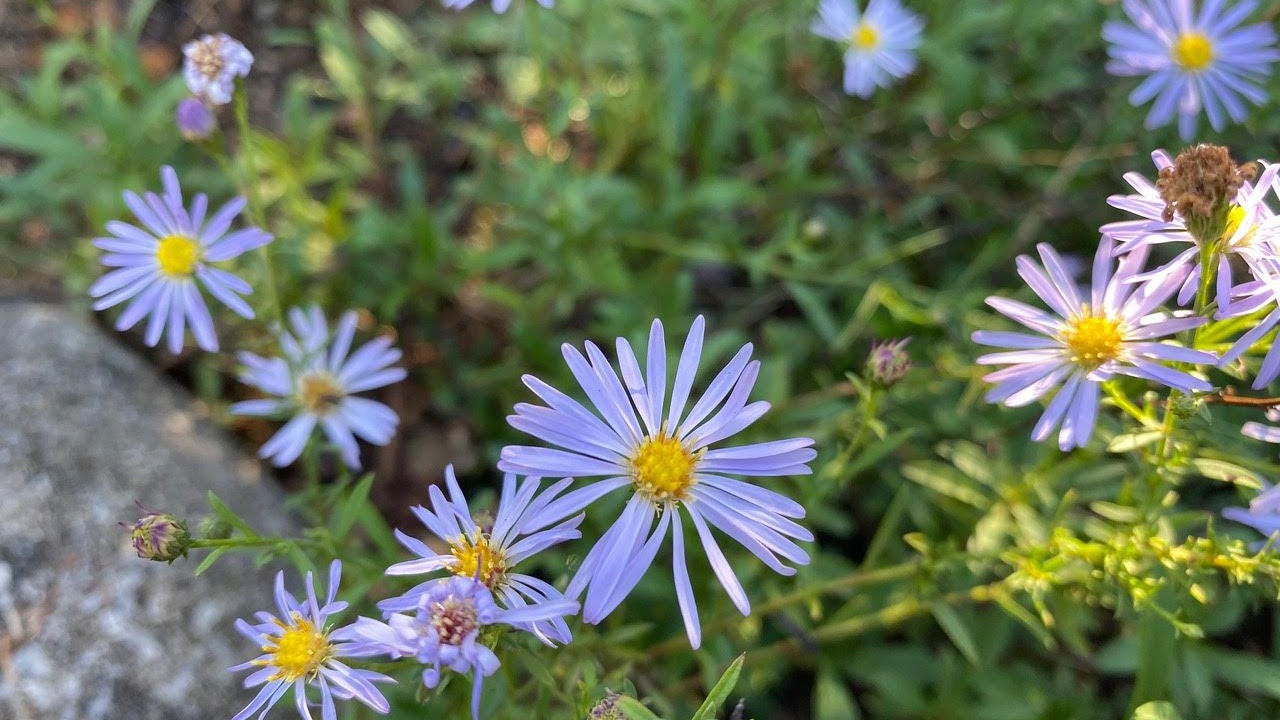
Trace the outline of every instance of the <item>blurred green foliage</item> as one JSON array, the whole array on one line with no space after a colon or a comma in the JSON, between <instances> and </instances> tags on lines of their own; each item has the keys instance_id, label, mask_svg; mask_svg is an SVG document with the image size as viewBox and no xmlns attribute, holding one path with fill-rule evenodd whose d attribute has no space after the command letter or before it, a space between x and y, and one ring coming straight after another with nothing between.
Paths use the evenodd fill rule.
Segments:
<instances>
[{"instance_id":1,"label":"blurred green foliage","mask_svg":"<svg viewBox=\"0 0 1280 720\"><path fill-rule=\"evenodd\" d=\"M733 657L747 651L737 690L749 717L1031 719L1273 717L1280 708L1280 636L1273 634L1274 560L1259 560L1235 579L1216 558L1248 565L1247 532L1206 528L1208 516L1276 472L1237 432L1241 416L1220 410L1187 426L1199 443L1175 460L1176 484L1149 498L1131 483L1137 461L1105 450L1142 450L1142 430L1106 411L1093 447L1066 457L1026 439L1035 411L987 407L968 333L1000 324L980 307L990 292L1017 292L1012 259L1041 240L1088 258L1126 170L1152 175L1148 151L1179 145L1170 130L1147 132L1125 98L1133 84L1106 76L1099 25L1119 9L1093 0L988 3L914 0L928 24L917 73L867 102L841 95L839 49L808 33L814 3L765 0L562 0L553 12L522 4L500 17L481 4L456 14L428 2L410 13L330 0L306 28L260 28L254 52L301 46L315 53L308 71L278 79L255 73L250 85L275 83L277 104L255 108L253 132L239 137L228 108L219 119L236 152L226 172L172 130L172 109L184 91L178 76L152 81L143 71L137 44L151 5L138 2L122 25L46 44L40 68L0 90L0 150L17 160L0 179L0 278L55 270L76 304L99 269L89 239L124 210L120 190L156 187L160 164L175 164L186 186L225 200L239 180L261 195L284 303L363 308L398 333L427 412L465 424L489 461L516 435L502 419L514 402L528 399L518 377L529 372L566 387L560 342L640 336L655 316L681 331L698 311L710 315L713 356L749 339L764 363L757 394L776 406L753 435L810 433L821 448L814 476L778 483L807 507L818 538L813 563L789 579L732 555L759 613L740 619L695 554L694 584L709 632L703 652L689 653L662 561L616 614L554 655L516 652L486 685L485 715L552 717L585 712L611 688L635 695L663 718L690 717ZM916 367L898 387L874 394L855 377L873 338L909 336ZM1272 104L1220 139L1244 158L1271 154L1280 119ZM374 548L353 589L389 591L377 565L398 558L377 518L361 519ZM190 359L198 388L216 405L228 390L234 360L227 355ZM468 694L458 681L425 701L430 715L454 717ZM262 333L223 314L225 345L254 347ZM22 240L34 220L48 231L39 244ZM257 286L263 269L247 260L243 275ZM398 707L416 708L411 677ZM607 509L583 528L598 537ZM475 471L472 488L485 487L493 473Z\"/></svg>"}]
</instances>

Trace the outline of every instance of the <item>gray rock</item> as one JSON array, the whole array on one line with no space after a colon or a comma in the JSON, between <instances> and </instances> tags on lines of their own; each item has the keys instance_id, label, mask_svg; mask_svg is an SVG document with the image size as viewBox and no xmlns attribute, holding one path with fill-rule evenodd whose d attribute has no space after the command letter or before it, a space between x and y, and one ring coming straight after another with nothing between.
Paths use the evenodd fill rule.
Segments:
<instances>
[{"instance_id":1,"label":"gray rock","mask_svg":"<svg viewBox=\"0 0 1280 720\"><path fill-rule=\"evenodd\" d=\"M179 561L172 566L136 558L118 522L137 518L134 502L193 518L208 510L203 496L210 489L264 532L289 532L278 492L251 458L197 412L189 396L133 353L68 311L49 305L0 302L0 716L9 720L172 720L229 718L253 697L225 668L250 658L257 649L232 629L234 619L271 606L271 573L240 557L225 558L208 573L194 578L195 560Z\"/></svg>"}]
</instances>

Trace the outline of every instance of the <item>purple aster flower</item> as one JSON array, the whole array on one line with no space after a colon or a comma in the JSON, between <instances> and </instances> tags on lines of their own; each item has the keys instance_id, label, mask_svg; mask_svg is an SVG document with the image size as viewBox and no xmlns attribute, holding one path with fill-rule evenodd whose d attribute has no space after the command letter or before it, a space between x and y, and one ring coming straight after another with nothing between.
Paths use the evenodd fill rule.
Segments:
<instances>
[{"instance_id":1,"label":"purple aster flower","mask_svg":"<svg viewBox=\"0 0 1280 720\"><path fill-rule=\"evenodd\" d=\"M1215 318L1245 317L1272 306L1269 312L1259 320L1246 332L1222 355L1219 365L1224 366L1238 359L1280 324L1280 241L1274 237L1274 223L1259 230L1259 236L1265 233L1271 236L1265 242L1255 243L1263 250L1249 258L1249 266L1255 280L1236 287L1233 302L1229 308L1218 312ZM1252 386L1256 390L1262 390L1280 375L1280 344L1272 342L1267 345L1267 349Z\"/></svg>"},{"instance_id":2,"label":"purple aster flower","mask_svg":"<svg viewBox=\"0 0 1280 720\"><path fill-rule=\"evenodd\" d=\"M1185 279L1177 295L1178 305L1186 305L1194 298L1200 279L1199 243L1187 229L1185 219L1176 213L1169 222L1163 219L1165 204L1155 185L1139 173L1129 172L1123 178L1138 194L1109 196L1107 203L1144 219L1113 222L1102 226L1099 230L1116 241L1115 252L1118 256L1140 247L1170 243L1183 243L1191 245L1165 264L1153 270L1135 275L1132 280L1136 282L1157 282L1170 273L1185 272ZM1260 161L1264 168L1256 184L1244 180L1229 211L1227 226L1218 243L1219 252L1216 279L1216 301L1220 313L1227 311L1237 290L1231 259L1239 257L1251 270L1262 259L1276 257L1275 239L1280 228L1280 220L1266 203L1265 198L1280 170L1280 166ZM1158 171L1173 167L1173 161L1164 150L1156 150L1151 155Z\"/></svg>"},{"instance_id":3,"label":"purple aster flower","mask_svg":"<svg viewBox=\"0 0 1280 720\"><path fill-rule=\"evenodd\" d=\"M214 324L196 282L233 311L245 318L255 317L253 311L240 296L252 292L249 285L236 276L208 264L226 261L271 242L273 236L255 227L227 232L245 204L243 198L234 198L206 221L208 198L203 194L195 195L189 212L185 207L177 175L170 166L162 167L163 197L147 192L144 199L131 191L124 192L124 200L144 227L111 220L105 226L111 237L95 238L93 244L106 252L100 262L111 269L89 288L89 295L95 299L94 310L102 310L132 299L117 321L116 330L127 330L149 315L144 338L147 345L156 346L168 325L167 347L174 355L182 351L185 329L188 325L200 348L215 352L218 348Z\"/></svg>"},{"instance_id":4,"label":"purple aster flower","mask_svg":"<svg viewBox=\"0 0 1280 720\"><path fill-rule=\"evenodd\" d=\"M189 97L181 101L177 106L175 112L175 124L184 138L190 141L199 141L209 137L216 126L216 120L214 114L204 102L197 98Z\"/></svg>"},{"instance_id":5,"label":"purple aster flower","mask_svg":"<svg viewBox=\"0 0 1280 720\"><path fill-rule=\"evenodd\" d=\"M1253 421L1245 423L1241 429L1242 435L1265 442L1280 444L1280 428ZM1266 419L1273 423L1280 423L1280 408L1272 407L1266 410Z\"/></svg>"},{"instance_id":6,"label":"purple aster flower","mask_svg":"<svg viewBox=\"0 0 1280 720\"><path fill-rule=\"evenodd\" d=\"M889 87L895 80L909 75L916 66L915 49L920 45L924 22L918 15L905 9L898 0L869 0L865 12L861 12L854 0L821 0L817 15L810 26L813 33L847 46L844 56L844 93L869 98L877 87Z\"/></svg>"},{"instance_id":7,"label":"purple aster flower","mask_svg":"<svg viewBox=\"0 0 1280 720\"><path fill-rule=\"evenodd\" d=\"M1229 520L1249 526L1269 538L1280 532L1280 485L1272 485L1264 483L1264 487L1261 493L1252 500L1248 508L1238 507L1226 507L1222 512L1223 517ZM1255 545L1260 546L1266 543L1260 542Z\"/></svg>"},{"instance_id":8,"label":"purple aster flower","mask_svg":"<svg viewBox=\"0 0 1280 720\"><path fill-rule=\"evenodd\" d=\"M501 663L492 650L479 642L479 634L487 626L503 624L524 628L578 612L578 603L562 598L504 609L496 605L488 588L472 578L453 576L432 581L415 596L416 604L410 613L389 613L385 623L362 617L351 628L354 642L349 651L352 655L365 657L387 655L394 659L410 657L427 666L422 675L424 686L434 688L440 683L442 667L461 673L473 672L472 717L478 719L483 679L497 671Z\"/></svg>"},{"instance_id":9,"label":"purple aster flower","mask_svg":"<svg viewBox=\"0 0 1280 720\"><path fill-rule=\"evenodd\" d=\"M459 10L466 8L472 4L475 0L442 0L443 6L450 9ZM492 0L492 6L493 10L498 13L505 13L512 3L512 0ZM554 0L538 0L538 3L545 8L550 8L554 6Z\"/></svg>"},{"instance_id":10,"label":"purple aster flower","mask_svg":"<svg viewBox=\"0 0 1280 720\"><path fill-rule=\"evenodd\" d=\"M476 579L490 589L498 602L508 608L518 609L562 598L561 592L538 578L510 571L521 561L551 546L581 537L577 527L584 517L580 514L570 519L547 511L564 507L554 502L571 483L571 479L560 480L539 495L540 479L531 477L518 484L514 475L507 474L504 478L496 513L491 519L473 517L451 465L446 468L445 479L449 494L448 500L437 486L429 487L432 509L418 506L411 509L434 536L448 545L447 552L436 552L425 543L398 530L396 536L402 545L420 559L394 564L386 570L388 575L416 575L444 570L458 576ZM573 638L564 619L556 617L549 620L519 627L536 635L547 644L567 644ZM417 596L430 588L431 580L400 597L379 603L379 608L389 612L403 612L417 607Z\"/></svg>"},{"instance_id":11,"label":"purple aster flower","mask_svg":"<svg viewBox=\"0 0 1280 720\"><path fill-rule=\"evenodd\" d=\"M392 366L402 356L387 337L378 337L350 353L358 317L352 310L342 315L332 335L321 309L313 305L307 312L295 307L287 313L292 331L279 329L279 337L284 358L264 358L246 351L238 355L244 366L242 381L276 397L235 403L230 409L233 414L256 416L294 415L259 451L259 455L281 468L297 460L318 423L329 441L340 450L343 461L351 468L360 468L357 437L378 446L388 444L399 422L396 413L386 405L353 394L390 385L406 377L406 370Z\"/></svg>"},{"instance_id":12,"label":"purple aster flower","mask_svg":"<svg viewBox=\"0 0 1280 720\"><path fill-rule=\"evenodd\" d=\"M1158 341L1162 338L1204 324L1208 319L1184 312L1172 315L1153 311L1179 287L1186 270L1169 273L1159 281L1140 285L1129 282L1146 259L1147 247L1138 248L1125 255L1112 275L1112 241L1104 236L1094 258L1092 289L1079 288L1066 272L1057 253L1048 244L1037 245L1044 269L1026 255L1017 257L1018 272L1051 311L1053 315L1014 300L993 296L985 301L997 311L1036 332L1032 334L1017 332L976 331L971 338L978 343L1010 350L979 356L977 364L1008 365L983 377L996 386L986 395L987 401L1017 407L1035 402L1055 388L1059 388L1031 434L1034 441L1043 441L1060 424L1059 445L1063 451L1086 445L1094 428L1099 401L1099 384L1118 374L1147 379L1187 392L1212 390L1212 385L1187 373L1162 365L1162 361L1213 364L1216 355Z\"/></svg>"},{"instance_id":13,"label":"purple aster flower","mask_svg":"<svg viewBox=\"0 0 1280 720\"><path fill-rule=\"evenodd\" d=\"M709 529L714 526L741 544L775 571L788 576L796 572L779 559L806 565L809 555L791 540L812 541L812 533L790 519L804 517L804 508L785 496L725 475L780 476L810 473L807 463L816 456L810 438L796 438L725 448L711 448L756 422L770 406L767 402L746 402L759 374L759 361L750 361L752 344L744 345L711 382L703 396L686 411L703 347L704 319L697 317L685 342L667 403L667 350L661 321L652 322L644 371L629 343L620 337L616 344L622 380L595 344L586 342L586 357L568 343L561 349L570 369L597 412L528 374L523 381L547 405L518 404L508 420L512 426L559 448L508 446L501 451L500 470L542 476L605 477L556 501L554 513L572 514L611 491L626 487L631 495L620 517L588 553L565 593L574 599L586 591L583 620L598 624L623 601L646 571L671 530L676 594L691 645L701 644L698 614L686 565L681 508L687 514L723 587L742 614L751 612L747 596Z\"/></svg>"},{"instance_id":14,"label":"purple aster flower","mask_svg":"<svg viewBox=\"0 0 1280 720\"><path fill-rule=\"evenodd\" d=\"M318 600L311 572L306 573L306 602L301 602L285 590L283 571L276 576L275 599L279 615L263 612L256 613L257 623L252 624L242 619L236 621L236 630L260 646L263 655L229 669L233 672L254 670L244 681L245 688L262 687L257 696L232 719L245 720L258 710L260 719L293 687L298 714L305 720L312 720L307 692L308 686L319 685L321 716L327 720L336 718L334 699L357 700L380 713L387 713L390 705L373 683L395 681L386 675L345 665L339 658L355 656L349 651L354 645L353 624L333 631L328 626L329 617L347 608L347 603L335 600L341 574L341 563L335 559L330 566L328 592L323 605Z\"/></svg>"},{"instance_id":15,"label":"purple aster flower","mask_svg":"<svg viewBox=\"0 0 1280 720\"><path fill-rule=\"evenodd\" d=\"M1192 0L1124 0L1123 7L1131 23L1112 21L1105 23L1101 36L1109 43L1107 71L1118 76L1148 76L1128 97L1134 107L1155 100L1144 124L1149 129L1167 125L1177 113L1179 134L1186 141L1194 136L1202 108L1215 132L1224 129L1227 117L1239 124L1248 116L1244 99L1260 106L1267 98L1262 83L1270 73L1270 65L1280 58L1274 31L1265 23L1240 26L1257 8L1255 0L1243 0L1230 6L1223 0L1207 0L1196 14Z\"/></svg>"},{"instance_id":16,"label":"purple aster flower","mask_svg":"<svg viewBox=\"0 0 1280 720\"><path fill-rule=\"evenodd\" d=\"M235 78L247 76L254 59L252 54L239 42L224 33L204 35L198 40L187 43L183 49L185 58L183 76L191 93L215 105L222 105L230 102L234 89Z\"/></svg>"}]
</instances>

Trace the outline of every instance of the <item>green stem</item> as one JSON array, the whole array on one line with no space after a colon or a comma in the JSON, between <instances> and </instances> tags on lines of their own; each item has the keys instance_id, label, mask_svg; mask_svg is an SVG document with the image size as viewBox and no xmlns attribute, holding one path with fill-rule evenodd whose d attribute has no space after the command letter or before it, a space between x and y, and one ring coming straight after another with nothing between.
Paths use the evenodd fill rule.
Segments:
<instances>
[{"instance_id":1,"label":"green stem","mask_svg":"<svg viewBox=\"0 0 1280 720\"><path fill-rule=\"evenodd\" d=\"M247 92L243 83L238 83L234 95L234 113L236 120L239 139L239 149L244 161L246 176L242 182L246 200L249 219L256 226L265 229L265 211L258 193L258 175L255 166L248 113ZM270 250L272 243L268 243L257 250L263 265L263 271L269 314L278 324L283 325L283 309L280 302Z\"/></svg>"},{"instance_id":2,"label":"green stem","mask_svg":"<svg viewBox=\"0 0 1280 720\"><path fill-rule=\"evenodd\" d=\"M825 594L867 586L889 583L910 577L919 571L921 565L917 560L900 564L871 570L858 570L837 578L779 596L756 606L752 614L763 616ZM688 647L688 640L682 633L650 648L647 655L654 658ZM727 618L704 626L703 631L704 636L712 635L732 627L739 622L740 618Z\"/></svg>"}]
</instances>

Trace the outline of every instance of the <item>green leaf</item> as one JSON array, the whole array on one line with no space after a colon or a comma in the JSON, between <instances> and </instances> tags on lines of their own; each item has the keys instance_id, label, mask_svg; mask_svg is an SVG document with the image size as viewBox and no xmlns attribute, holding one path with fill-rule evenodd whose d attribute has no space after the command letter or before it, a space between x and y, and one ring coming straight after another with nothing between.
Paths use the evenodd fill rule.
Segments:
<instances>
[{"instance_id":1,"label":"green leaf","mask_svg":"<svg viewBox=\"0 0 1280 720\"><path fill-rule=\"evenodd\" d=\"M623 696L619 698L617 706L623 713L628 720L661 720L661 718L655 714L634 698L627 696Z\"/></svg>"},{"instance_id":2,"label":"green leaf","mask_svg":"<svg viewBox=\"0 0 1280 720\"><path fill-rule=\"evenodd\" d=\"M207 497L209 503L216 516L238 529L248 537L258 537L258 535L248 523L241 518L233 511L213 492L209 490Z\"/></svg>"},{"instance_id":3,"label":"green leaf","mask_svg":"<svg viewBox=\"0 0 1280 720\"><path fill-rule=\"evenodd\" d=\"M1132 720L1181 720L1181 716L1173 705L1166 701L1152 701L1144 704L1136 708L1132 716Z\"/></svg>"},{"instance_id":4,"label":"green leaf","mask_svg":"<svg viewBox=\"0 0 1280 720\"><path fill-rule=\"evenodd\" d=\"M1107 448L1108 452L1118 453L1129 452L1157 442L1163 434L1161 431L1144 431L1117 435L1112 439Z\"/></svg>"},{"instance_id":5,"label":"green leaf","mask_svg":"<svg viewBox=\"0 0 1280 720\"><path fill-rule=\"evenodd\" d=\"M212 566L220 556L226 552L229 548L225 547L217 547L210 552L197 566L193 574L197 576L200 575Z\"/></svg>"},{"instance_id":6,"label":"green leaf","mask_svg":"<svg viewBox=\"0 0 1280 720\"><path fill-rule=\"evenodd\" d=\"M815 684L813 700L814 708L814 716L823 720L861 720L861 714L848 689L835 674L824 669L819 674Z\"/></svg>"},{"instance_id":7,"label":"green leaf","mask_svg":"<svg viewBox=\"0 0 1280 720\"><path fill-rule=\"evenodd\" d=\"M977 665L979 661L977 646L969 629L956 611L947 604L940 602L930 603L930 610L934 618L956 647L971 664Z\"/></svg>"},{"instance_id":8,"label":"green leaf","mask_svg":"<svg viewBox=\"0 0 1280 720\"><path fill-rule=\"evenodd\" d=\"M739 655L711 689L705 701L694 715L692 720L715 720L717 711L723 704L736 685L741 671L745 655Z\"/></svg>"},{"instance_id":9,"label":"green leaf","mask_svg":"<svg viewBox=\"0 0 1280 720\"><path fill-rule=\"evenodd\" d=\"M340 537L345 536L350 530L355 521L360 515L361 511L366 504L369 492L375 476L370 473L362 477L352 489L347 497L338 508L334 514L332 529L334 535Z\"/></svg>"}]
</instances>

